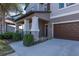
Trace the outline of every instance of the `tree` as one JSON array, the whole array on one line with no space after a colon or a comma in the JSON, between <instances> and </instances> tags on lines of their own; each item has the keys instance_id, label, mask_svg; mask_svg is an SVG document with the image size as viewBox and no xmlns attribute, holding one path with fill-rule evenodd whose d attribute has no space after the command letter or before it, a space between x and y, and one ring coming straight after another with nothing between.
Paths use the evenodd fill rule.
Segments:
<instances>
[{"instance_id":1,"label":"tree","mask_svg":"<svg viewBox=\"0 0 79 59\"><path fill-rule=\"evenodd\" d=\"M0 13L2 24L1 23L2 27L2 30L1 28L3 34L6 30L6 28L5 19L7 15L10 15L9 12L14 12L19 13L17 12L22 12L21 7L20 8L19 4L15 3L0 3Z\"/></svg>"}]
</instances>

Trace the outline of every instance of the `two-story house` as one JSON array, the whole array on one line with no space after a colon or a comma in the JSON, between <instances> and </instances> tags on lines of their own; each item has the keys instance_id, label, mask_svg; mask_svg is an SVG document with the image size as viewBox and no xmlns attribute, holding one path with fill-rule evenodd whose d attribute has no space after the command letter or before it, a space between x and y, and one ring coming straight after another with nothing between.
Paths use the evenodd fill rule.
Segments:
<instances>
[{"instance_id":1,"label":"two-story house","mask_svg":"<svg viewBox=\"0 0 79 59\"><path fill-rule=\"evenodd\" d=\"M60 38L74 40L79 40L79 4L77 3L29 3L29 5L25 8L26 14L22 15L24 16L19 17L15 20L16 22L16 30L15 28L16 32L19 28L19 26L22 26L23 31L24 35L25 33L29 33L33 34L37 42L38 39L39 41L39 37L45 37L52 38L50 37L56 38Z\"/></svg>"},{"instance_id":2,"label":"two-story house","mask_svg":"<svg viewBox=\"0 0 79 59\"><path fill-rule=\"evenodd\" d=\"M51 29L52 27L50 23L50 4L48 3L28 3L30 4L26 7L28 8L25 8L26 14L25 14L22 16L16 19L16 32L19 28L19 26L23 26L22 27L24 34L26 33L30 33L33 34L33 35L35 39L35 41L39 40L39 37L46 37L50 38L52 35Z\"/></svg>"},{"instance_id":3,"label":"two-story house","mask_svg":"<svg viewBox=\"0 0 79 59\"><path fill-rule=\"evenodd\" d=\"M59 38L67 39L74 40L79 40L79 4L77 3L52 3L51 6L51 8L50 8L52 12L51 13L50 18L52 22L52 37Z\"/></svg>"}]
</instances>

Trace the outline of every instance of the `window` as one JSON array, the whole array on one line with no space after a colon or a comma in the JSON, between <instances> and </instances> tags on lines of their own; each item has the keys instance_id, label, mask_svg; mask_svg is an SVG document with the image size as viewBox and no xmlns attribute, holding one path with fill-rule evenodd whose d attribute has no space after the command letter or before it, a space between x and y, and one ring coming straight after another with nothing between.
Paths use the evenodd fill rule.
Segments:
<instances>
[{"instance_id":1,"label":"window","mask_svg":"<svg viewBox=\"0 0 79 59\"><path fill-rule=\"evenodd\" d=\"M64 8L64 3L59 3L59 9Z\"/></svg>"},{"instance_id":2,"label":"window","mask_svg":"<svg viewBox=\"0 0 79 59\"><path fill-rule=\"evenodd\" d=\"M70 6L76 4L74 3L59 3L59 9L60 9Z\"/></svg>"},{"instance_id":3,"label":"window","mask_svg":"<svg viewBox=\"0 0 79 59\"><path fill-rule=\"evenodd\" d=\"M66 3L66 6L69 6L74 4L76 3Z\"/></svg>"}]
</instances>

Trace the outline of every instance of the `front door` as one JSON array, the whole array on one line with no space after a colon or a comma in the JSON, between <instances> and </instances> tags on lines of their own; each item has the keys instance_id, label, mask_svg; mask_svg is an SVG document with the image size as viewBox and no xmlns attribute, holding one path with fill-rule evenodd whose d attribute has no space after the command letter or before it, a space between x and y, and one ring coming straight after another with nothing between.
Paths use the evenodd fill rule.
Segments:
<instances>
[{"instance_id":1,"label":"front door","mask_svg":"<svg viewBox=\"0 0 79 59\"><path fill-rule=\"evenodd\" d=\"M45 28L45 37L49 36L48 35L48 25L46 23Z\"/></svg>"}]
</instances>

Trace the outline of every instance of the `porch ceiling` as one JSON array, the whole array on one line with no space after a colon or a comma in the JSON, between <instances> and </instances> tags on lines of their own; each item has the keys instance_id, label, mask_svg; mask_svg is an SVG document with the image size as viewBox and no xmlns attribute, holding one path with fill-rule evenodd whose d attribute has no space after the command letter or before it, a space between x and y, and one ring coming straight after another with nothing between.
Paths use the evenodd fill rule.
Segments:
<instances>
[{"instance_id":1,"label":"porch ceiling","mask_svg":"<svg viewBox=\"0 0 79 59\"><path fill-rule=\"evenodd\" d=\"M15 22L14 22L10 20L6 20L4 21L8 24L15 25Z\"/></svg>"},{"instance_id":2,"label":"porch ceiling","mask_svg":"<svg viewBox=\"0 0 79 59\"><path fill-rule=\"evenodd\" d=\"M41 19L46 21L50 21L50 13L35 13L35 16L37 16Z\"/></svg>"},{"instance_id":3,"label":"porch ceiling","mask_svg":"<svg viewBox=\"0 0 79 59\"><path fill-rule=\"evenodd\" d=\"M24 24L24 20L27 19L25 20L29 20L30 24L32 21L32 15L26 18L25 18L24 18L16 22L19 23L20 25L23 24ZM48 22L50 22L42 18L39 18L40 21L43 21L47 23ZM33 16L34 16L34 15L33 14Z\"/></svg>"},{"instance_id":4,"label":"porch ceiling","mask_svg":"<svg viewBox=\"0 0 79 59\"><path fill-rule=\"evenodd\" d=\"M41 18L48 20L50 16L50 12L46 11L31 11L22 16L17 19L16 18L16 22L21 20L25 18L28 19L32 18L34 16L39 16L37 17ZM45 18L45 17L46 17L47 18Z\"/></svg>"},{"instance_id":5,"label":"porch ceiling","mask_svg":"<svg viewBox=\"0 0 79 59\"><path fill-rule=\"evenodd\" d=\"M22 19L16 22L20 25L24 24L24 19L25 19L29 20L30 24L32 21L29 17L29 19L26 18Z\"/></svg>"},{"instance_id":6,"label":"porch ceiling","mask_svg":"<svg viewBox=\"0 0 79 59\"><path fill-rule=\"evenodd\" d=\"M14 22L10 20L6 19L5 22L6 24L15 25L15 22ZM0 20L0 24L2 24L2 20Z\"/></svg>"}]
</instances>

